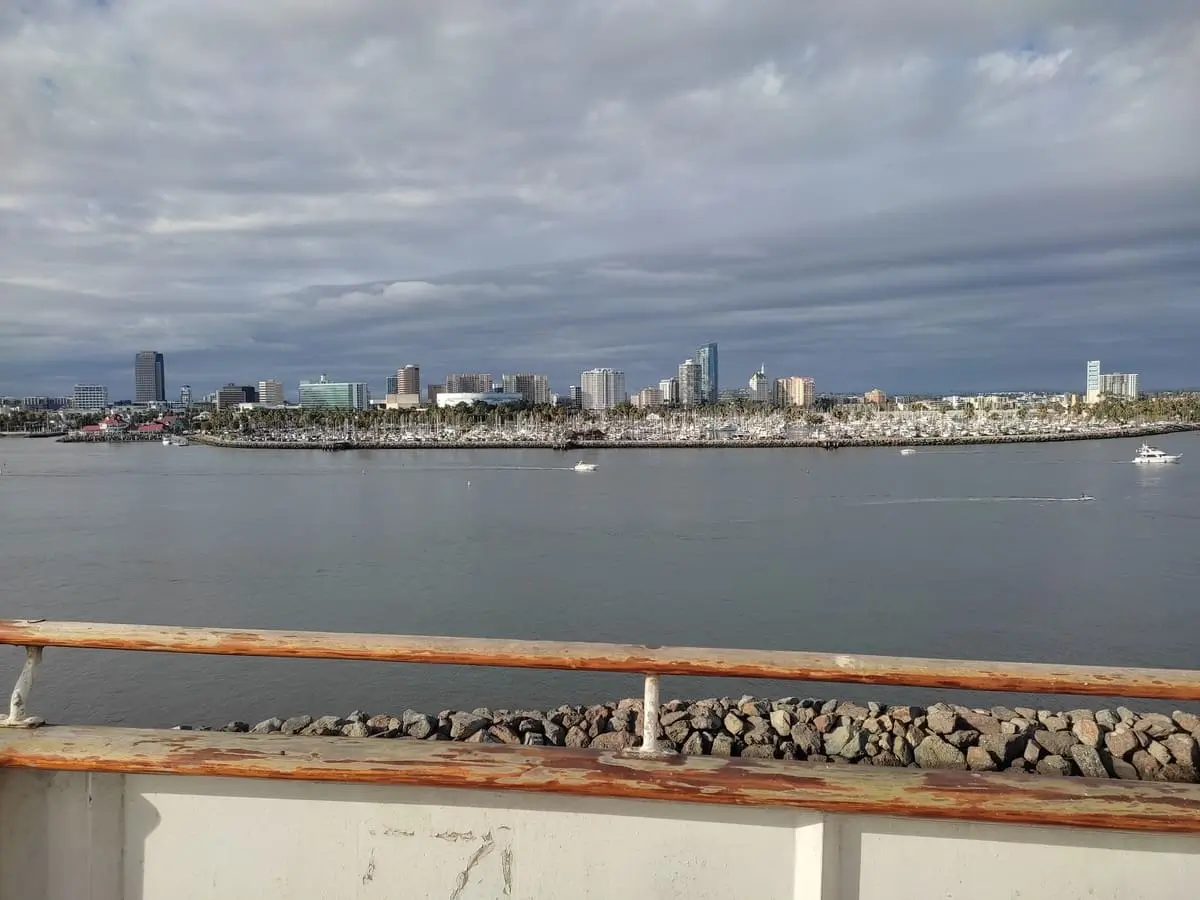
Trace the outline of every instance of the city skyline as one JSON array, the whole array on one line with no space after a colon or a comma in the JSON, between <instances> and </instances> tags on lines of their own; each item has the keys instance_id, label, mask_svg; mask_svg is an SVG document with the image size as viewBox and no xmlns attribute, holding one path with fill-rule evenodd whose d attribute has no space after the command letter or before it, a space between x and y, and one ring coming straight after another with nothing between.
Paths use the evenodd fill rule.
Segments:
<instances>
[{"instance_id":1,"label":"city skyline","mask_svg":"<svg viewBox=\"0 0 1200 900\"><path fill-rule=\"evenodd\" d=\"M510 6L479 2L411 7L264 3L253 17L228 4L199 4L180 17L154 16L151 0L24 5L0 34L0 76L11 88L2 114L5 175L0 211L0 392L69 394L74 383L101 383L124 395L130 354L152 346L168 356L167 394L276 377L290 388L322 371L380 388L387 373L411 358L427 371L545 372L560 391L590 366L622 369L631 388L655 384L708 339L721 342L721 381L742 384L763 360L772 373L812 375L827 390L917 392L1069 387L1076 360L1122 356L1148 389L1195 385L1200 223L1200 20L1188 3L1155 0L1133 7L1068 0L1057 4L943 4L928 0L857 4L551 5L534 20ZM294 42L271 42L283 22Z\"/></svg>"}]
</instances>

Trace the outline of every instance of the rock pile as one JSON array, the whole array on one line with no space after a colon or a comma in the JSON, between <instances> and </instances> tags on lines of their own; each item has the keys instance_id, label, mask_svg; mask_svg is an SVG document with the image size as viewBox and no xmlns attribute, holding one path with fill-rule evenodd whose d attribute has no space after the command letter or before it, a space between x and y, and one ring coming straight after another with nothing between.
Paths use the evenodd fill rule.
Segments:
<instances>
[{"instance_id":1,"label":"rock pile","mask_svg":"<svg viewBox=\"0 0 1200 900\"><path fill-rule=\"evenodd\" d=\"M1200 717L1189 713L1136 713L1126 708L1054 712L1022 707L969 708L941 703L928 707L789 698L771 701L747 696L740 699L671 700L661 706L661 743L682 753L896 767L916 767L1200 783ZM282 720L274 717L254 725L233 721L219 731L456 741L619 750L641 743L641 700L628 699L594 706L562 706L548 712L477 709L469 712L448 710L432 715L408 709L400 715L299 716Z\"/></svg>"}]
</instances>

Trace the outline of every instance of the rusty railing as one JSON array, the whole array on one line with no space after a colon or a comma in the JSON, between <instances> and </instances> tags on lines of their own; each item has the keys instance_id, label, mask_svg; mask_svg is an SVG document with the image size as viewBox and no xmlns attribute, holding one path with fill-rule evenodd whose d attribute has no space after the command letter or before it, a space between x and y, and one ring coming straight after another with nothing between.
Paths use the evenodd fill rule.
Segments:
<instances>
[{"instance_id":1,"label":"rusty railing","mask_svg":"<svg viewBox=\"0 0 1200 900\"><path fill-rule=\"evenodd\" d=\"M26 648L26 660L0 726L26 730L23 737L0 738L0 766L170 773L501 788L726 803L793 806L818 810L1200 833L1200 786L1070 778L1015 778L1007 775L904 769L873 771L853 766L808 766L752 759L677 756L659 743L659 676L668 675L714 676L1008 692L1200 701L1200 671L832 654L450 637L221 629L0 619L0 643ZM399 740L384 755L378 741L338 740L336 750L324 739L263 736L273 749L266 749L257 736L121 728L47 727L27 710L34 678L46 647L290 658L360 660L641 674L644 679L643 744L621 754L530 747L457 745Z\"/></svg>"}]
</instances>

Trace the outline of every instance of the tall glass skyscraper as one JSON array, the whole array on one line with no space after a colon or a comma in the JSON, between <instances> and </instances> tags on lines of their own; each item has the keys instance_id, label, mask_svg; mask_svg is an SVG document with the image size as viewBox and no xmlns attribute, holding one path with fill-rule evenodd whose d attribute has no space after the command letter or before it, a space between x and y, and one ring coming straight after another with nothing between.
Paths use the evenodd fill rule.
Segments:
<instances>
[{"instance_id":1,"label":"tall glass skyscraper","mask_svg":"<svg viewBox=\"0 0 1200 900\"><path fill-rule=\"evenodd\" d=\"M700 346L697 350L694 358L700 367L700 396L702 401L709 403L717 403L719 392L718 343L712 342Z\"/></svg>"},{"instance_id":2,"label":"tall glass skyscraper","mask_svg":"<svg viewBox=\"0 0 1200 900\"><path fill-rule=\"evenodd\" d=\"M165 386L164 358L162 353L155 351L140 351L135 356L135 395L134 399L136 403L164 403L166 399Z\"/></svg>"}]
</instances>

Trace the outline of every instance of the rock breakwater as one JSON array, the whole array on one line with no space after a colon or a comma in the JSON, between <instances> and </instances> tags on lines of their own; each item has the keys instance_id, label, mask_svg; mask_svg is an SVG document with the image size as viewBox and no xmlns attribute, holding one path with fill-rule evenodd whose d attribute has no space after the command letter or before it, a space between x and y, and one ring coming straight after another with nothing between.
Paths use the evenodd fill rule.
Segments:
<instances>
[{"instance_id":1,"label":"rock breakwater","mask_svg":"<svg viewBox=\"0 0 1200 900\"><path fill-rule=\"evenodd\" d=\"M1135 712L1125 707L1060 711L1022 707L971 708L941 703L926 707L831 700L787 698L768 700L746 696L739 699L672 700L661 706L661 742L664 747L681 753L888 767L911 767L1178 782L1200 782L1200 716L1178 710L1173 715ZM642 733L641 700L627 699L590 706L561 706L551 711L475 709L471 711L446 710L434 715L410 709L396 715L356 711L347 716L271 718L255 724L233 721L216 730L249 733L446 741L621 750L640 744Z\"/></svg>"}]
</instances>

